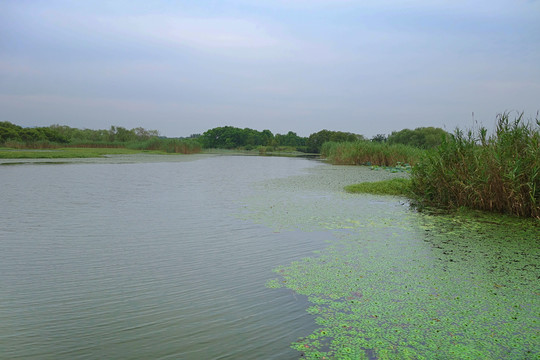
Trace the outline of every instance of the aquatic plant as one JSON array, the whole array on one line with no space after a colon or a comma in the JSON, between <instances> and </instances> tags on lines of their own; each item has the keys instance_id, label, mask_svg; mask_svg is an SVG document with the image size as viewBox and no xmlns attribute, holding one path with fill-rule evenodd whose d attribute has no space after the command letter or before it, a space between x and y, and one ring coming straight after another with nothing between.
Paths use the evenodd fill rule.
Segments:
<instances>
[{"instance_id":1,"label":"aquatic plant","mask_svg":"<svg viewBox=\"0 0 540 360\"><path fill-rule=\"evenodd\" d=\"M412 191L420 204L452 208L465 206L476 209L540 218L540 119L536 119L535 123L525 122L521 113L511 122L508 112L498 115L496 132L488 137L487 130L483 127L475 131L470 130L465 133L458 129L435 150L427 152L423 158L417 163L412 172Z\"/></svg>"},{"instance_id":2,"label":"aquatic plant","mask_svg":"<svg viewBox=\"0 0 540 360\"><path fill-rule=\"evenodd\" d=\"M334 164L347 165L366 165L389 166L394 166L399 163L404 164L404 163L414 165L425 151L411 146L399 144L390 145L385 143L360 140L355 142L327 142L323 144L320 154Z\"/></svg>"},{"instance_id":3,"label":"aquatic plant","mask_svg":"<svg viewBox=\"0 0 540 360\"><path fill-rule=\"evenodd\" d=\"M400 162L397 162L396 165L392 166L381 166L375 165L371 166L371 170L385 170L393 173L397 173L404 172L409 173L413 170L412 169L411 165L407 164L404 164Z\"/></svg>"},{"instance_id":4,"label":"aquatic plant","mask_svg":"<svg viewBox=\"0 0 540 360\"><path fill-rule=\"evenodd\" d=\"M392 179L376 182L365 182L357 184L350 185L345 187L345 191L352 193L366 193L382 195L407 196L410 192L410 185L411 181L409 179L401 178Z\"/></svg>"},{"instance_id":5,"label":"aquatic plant","mask_svg":"<svg viewBox=\"0 0 540 360\"><path fill-rule=\"evenodd\" d=\"M328 233L328 246L310 256L275 268L275 277L267 282L267 286L293 292L296 299L305 296L310 303L308 310L318 326L316 330L298 335L299 339L291 345L305 359L534 359L539 357L538 270L540 262L540 228L535 220L476 211L459 211L452 215L413 211L395 201L369 195L358 197L341 192L343 182L371 181L395 175L383 171L375 172L366 167L356 168L323 165L312 169L307 175L263 182L258 195L246 202L246 217L274 228L278 231L300 229L306 231L324 231Z\"/></svg>"},{"instance_id":6,"label":"aquatic plant","mask_svg":"<svg viewBox=\"0 0 540 360\"><path fill-rule=\"evenodd\" d=\"M538 229L534 224L516 222L512 219L499 219L480 214L476 220L466 216L419 216L417 226L363 224L315 256L275 269L279 277L268 284L273 287L282 286L306 296L313 305L309 309L320 328L291 345L307 359L516 359L533 358L538 355L538 327L536 271L540 257L537 238Z\"/></svg>"}]
</instances>

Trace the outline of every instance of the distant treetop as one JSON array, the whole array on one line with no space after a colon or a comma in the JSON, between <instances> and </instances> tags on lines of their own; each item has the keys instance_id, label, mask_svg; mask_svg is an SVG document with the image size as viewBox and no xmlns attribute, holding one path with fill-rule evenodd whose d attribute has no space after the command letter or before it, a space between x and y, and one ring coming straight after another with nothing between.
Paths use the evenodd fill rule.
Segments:
<instances>
[{"instance_id":1,"label":"distant treetop","mask_svg":"<svg viewBox=\"0 0 540 360\"><path fill-rule=\"evenodd\" d=\"M420 127L413 130L408 129L404 129L400 131L393 132L388 136L387 141L390 144L401 144L413 146L425 149L433 148L441 144L443 138L449 135L446 131L440 128L430 127Z\"/></svg>"}]
</instances>

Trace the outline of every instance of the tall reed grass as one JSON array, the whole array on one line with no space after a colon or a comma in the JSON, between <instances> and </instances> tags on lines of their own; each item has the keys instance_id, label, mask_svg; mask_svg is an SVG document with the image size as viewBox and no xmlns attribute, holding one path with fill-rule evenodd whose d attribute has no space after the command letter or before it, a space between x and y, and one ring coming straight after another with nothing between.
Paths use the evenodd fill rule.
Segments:
<instances>
[{"instance_id":1,"label":"tall reed grass","mask_svg":"<svg viewBox=\"0 0 540 360\"><path fill-rule=\"evenodd\" d=\"M112 142L102 141L73 141L68 144L60 144L48 141L28 142L13 141L9 140L2 145L8 148L19 149L41 149L76 148L103 149L101 148L111 149L153 150L169 153L192 154L201 152L202 148L200 143L193 139L158 138L158 136L144 141L129 141L125 142L117 141Z\"/></svg>"},{"instance_id":2,"label":"tall reed grass","mask_svg":"<svg viewBox=\"0 0 540 360\"><path fill-rule=\"evenodd\" d=\"M512 214L520 216L540 218L540 121L537 116L536 122L524 121L522 112L511 121L508 113L498 114L496 131L488 137L488 131L483 127L465 132L458 129L436 149L427 152L412 170L412 192L420 204L432 205L453 208L464 206L470 208Z\"/></svg>"},{"instance_id":3,"label":"tall reed grass","mask_svg":"<svg viewBox=\"0 0 540 360\"><path fill-rule=\"evenodd\" d=\"M3 147L15 149L37 149L41 150L46 149L54 149L65 146L65 145L52 142L44 140L45 141L29 142L31 143L11 140L8 140L2 144Z\"/></svg>"},{"instance_id":4,"label":"tall reed grass","mask_svg":"<svg viewBox=\"0 0 540 360\"><path fill-rule=\"evenodd\" d=\"M168 153L174 153L189 154L200 153L202 149L201 145L198 141L191 139L160 138L155 137L144 141L138 142L134 142L126 144L126 148L141 150L155 150L162 151Z\"/></svg>"},{"instance_id":5,"label":"tall reed grass","mask_svg":"<svg viewBox=\"0 0 540 360\"><path fill-rule=\"evenodd\" d=\"M374 142L362 140L354 142L327 142L322 145L321 151L321 155L334 164L343 165L365 165L394 166L399 163L414 165L422 156L424 150L410 146L399 144L390 145L385 143Z\"/></svg>"}]
</instances>

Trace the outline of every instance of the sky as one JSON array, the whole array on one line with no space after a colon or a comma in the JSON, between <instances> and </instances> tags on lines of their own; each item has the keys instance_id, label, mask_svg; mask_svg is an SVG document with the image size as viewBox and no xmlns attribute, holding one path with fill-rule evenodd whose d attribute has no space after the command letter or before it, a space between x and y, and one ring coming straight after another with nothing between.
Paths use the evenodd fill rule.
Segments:
<instances>
[{"instance_id":1,"label":"sky","mask_svg":"<svg viewBox=\"0 0 540 360\"><path fill-rule=\"evenodd\" d=\"M218 126L233 126L283 134L292 131L303 137L324 129L361 134L368 137L408 128L435 126L451 131L479 126L493 127L497 114L504 112L524 112L526 118L535 118L540 106L540 0L401 0L273 0L121 1L0 0L0 121L7 121L26 127L60 124L78 128L105 129L116 126L157 130L164 136L181 137L199 133Z\"/></svg>"}]
</instances>

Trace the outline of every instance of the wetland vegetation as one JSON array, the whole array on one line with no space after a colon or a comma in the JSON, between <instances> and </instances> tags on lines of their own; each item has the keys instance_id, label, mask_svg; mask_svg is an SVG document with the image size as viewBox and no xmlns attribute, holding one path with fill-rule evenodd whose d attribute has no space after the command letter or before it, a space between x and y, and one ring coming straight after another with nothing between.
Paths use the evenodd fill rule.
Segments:
<instances>
[{"instance_id":1,"label":"wetland vegetation","mask_svg":"<svg viewBox=\"0 0 540 360\"><path fill-rule=\"evenodd\" d=\"M321 151L321 155L325 157L333 164L346 165L361 165L394 166L400 163L414 165L419 159L424 152L422 149L407 145L399 144L395 144L391 145L387 143L364 141L359 141L342 143L336 142L327 142L323 144Z\"/></svg>"},{"instance_id":2,"label":"wetland vegetation","mask_svg":"<svg viewBox=\"0 0 540 360\"><path fill-rule=\"evenodd\" d=\"M388 141L382 142L324 143L321 154L334 164L359 164L391 167L404 163L411 164L411 184L403 188L402 194L408 194L418 205L451 209L462 207L540 219L540 120L526 121L521 113L512 120L507 112L498 116L496 130L490 135L485 127L464 131L457 129L452 135L440 131L440 145L427 149ZM349 191L364 192L372 192L375 185L359 185L347 188ZM377 185L377 193L384 192L386 188L388 194L395 194L395 189L387 183ZM416 137L409 131L411 142L419 144ZM428 147L426 142L422 147Z\"/></svg>"},{"instance_id":3,"label":"wetland vegetation","mask_svg":"<svg viewBox=\"0 0 540 360\"><path fill-rule=\"evenodd\" d=\"M346 191L396 194L409 196L420 206L440 207L449 209L465 207L540 219L540 120L526 122L521 114L511 121L508 112L498 115L496 132L490 136L486 128L464 131L457 129L452 135L439 128L428 127L396 131L387 136L379 134L369 140L361 135L337 131L322 130L307 137L302 137L291 131L284 135L274 134L269 130L260 131L227 126L210 129L202 134L194 134L187 138L167 138L159 136L158 131L136 128L129 130L122 127L113 126L108 130L77 129L58 125L47 127L26 128L6 122L0 122L0 145L6 147L0 150L0 158L46 158L95 157L107 154L126 154L140 152L193 154L214 149L245 151L259 155L297 156L304 153L319 154L333 164L346 165L368 165L375 169L385 168L391 171L407 171L411 173L411 181L397 180L380 184L366 184L350 186Z\"/></svg>"},{"instance_id":4,"label":"wetland vegetation","mask_svg":"<svg viewBox=\"0 0 540 360\"><path fill-rule=\"evenodd\" d=\"M47 127L26 128L7 122L0 122L0 145L5 148L0 154L0 158L57 158L101 156L105 154L132 153L144 151L152 151L158 153L175 153L188 154L199 153L202 148L200 143L190 138L169 138L159 137L157 130L147 130L139 127L129 130L123 127L113 126L108 130L77 129L66 126L54 125ZM31 151L32 150L59 150L47 153ZM27 150L22 152L7 152L8 149Z\"/></svg>"},{"instance_id":5,"label":"wetland vegetation","mask_svg":"<svg viewBox=\"0 0 540 360\"><path fill-rule=\"evenodd\" d=\"M242 129L230 126L218 127L208 130L202 134L193 134L186 138L168 138L160 136L157 130L147 130L140 127L129 130L118 126L113 126L108 130L101 130L79 129L58 125L52 125L48 127L40 127L26 128L7 122L0 122L0 145L7 149L25 149L26 153L14 153L5 151L0 154L1 158L33 157L37 158L50 157L86 157L94 155L113 154L112 150L83 151L82 148L99 149L123 149L130 150L188 154L198 153L202 151L211 152L226 150L232 150L263 155L280 155L289 156L301 153L308 153L315 154L319 153L323 143L329 141L354 141L364 138L360 135L336 131L322 130L307 137L301 137L291 131L286 134L274 134L269 130L259 131L247 128ZM60 150L45 155L39 152L33 152L29 150L52 150ZM77 148L78 150L69 152L66 148Z\"/></svg>"},{"instance_id":6,"label":"wetland vegetation","mask_svg":"<svg viewBox=\"0 0 540 360\"><path fill-rule=\"evenodd\" d=\"M514 219L477 214L475 218L459 215L416 216L415 225L392 217L372 222L367 219L351 219L346 227L348 233L340 235L340 240L314 256L275 269L277 278L268 283L269 287L290 289L309 298L312 305L308 310L315 318L320 328L291 345L307 359L534 359L538 352L537 278L539 229L529 222L518 222Z\"/></svg>"},{"instance_id":7,"label":"wetland vegetation","mask_svg":"<svg viewBox=\"0 0 540 360\"><path fill-rule=\"evenodd\" d=\"M375 182L364 182L356 184L346 186L345 191L352 193L366 193L380 195L408 196L410 195L411 179L403 178L396 178Z\"/></svg>"},{"instance_id":8,"label":"wetland vegetation","mask_svg":"<svg viewBox=\"0 0 540 360\"><path fill-rule=\"evenodd\" d=\"M460 210L453 214L412 211L400 202L379 196L342 194L339 190L345 184L353 181L372 182L400 177L405 174L371 170L367 167L328 166L323 165L302 176L264 182L260 187L267 195L248 200L249 217L275 228L277 233L298 229L315 232L322 230L330 232L335 236L325 248L305 258L275 268L275 277L266 284L280 294L292 290L297 298L307 297L311 306L306 310L315 317L318 329L301 337L291 345L306 359L531 359L538 357L538 280L540 228L535 220L478 211Z\"/></svg>"},{"instance_id":9,"label":"wetland vegetation","mask_svg":"<svg viewBox=\"0 0 540 360\"><path fill-rule=\"evenodd\" d=\"M499 115L495 133L488 136L488 131L483 127L465 132L458 130L452 135L444 138L440 146L433 150L427 152L412 170L412 191L415 197L420 203L433 206L453 208L464 206L475 209L505 213L540 219L540 119L536 118L535 122L526 122L522 114L511 120L508 113Z\"/></svg>"}]
</instances>

